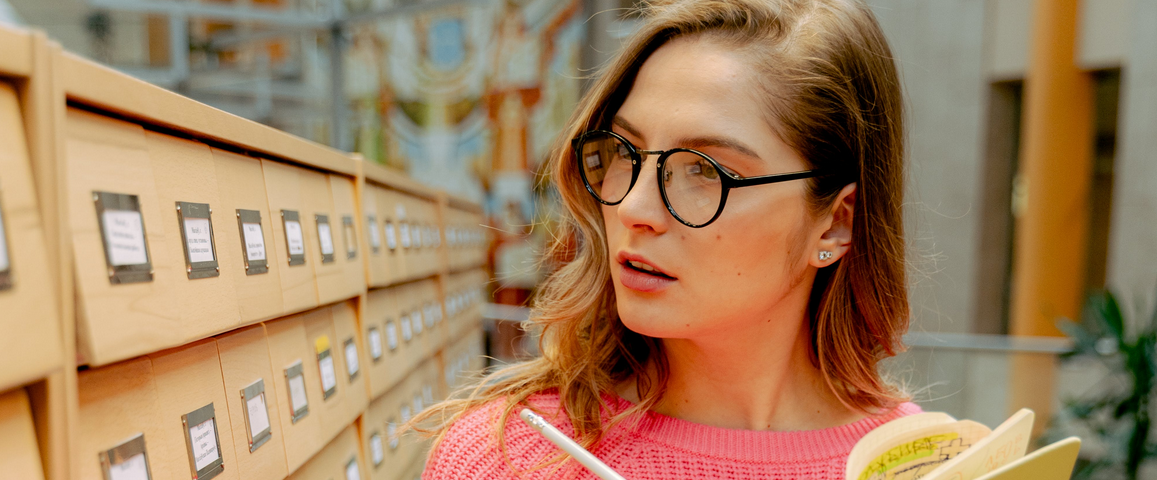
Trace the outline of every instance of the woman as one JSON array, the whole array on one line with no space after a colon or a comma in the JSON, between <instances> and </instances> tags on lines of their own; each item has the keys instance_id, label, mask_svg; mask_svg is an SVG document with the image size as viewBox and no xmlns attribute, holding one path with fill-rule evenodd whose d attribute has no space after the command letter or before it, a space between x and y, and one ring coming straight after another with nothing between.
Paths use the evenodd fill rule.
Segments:
<instances>
[{"instance_id":1,"label":"woman","mask_svg":"<svg viewBox=\"0 0 1157 480\"><path fill-rule=\"evenodd\" d=\"M466 398L440 404L415 420L440 421L424 478L594 478L516 418L522 406L530 406L629 479L772 478L843 479L846 457L859 437L889 420L921 411L877 372L877 362L898 352L908 321L902 218L903 136L901 89L890 50L870 10L857 0L679 0L645 6L641 28L585 96L551 160L551 172L567 212L552 255L567 261L541 285L531 322L541 330L541 358L496 372Z\"/></svg>"}]
</instances>

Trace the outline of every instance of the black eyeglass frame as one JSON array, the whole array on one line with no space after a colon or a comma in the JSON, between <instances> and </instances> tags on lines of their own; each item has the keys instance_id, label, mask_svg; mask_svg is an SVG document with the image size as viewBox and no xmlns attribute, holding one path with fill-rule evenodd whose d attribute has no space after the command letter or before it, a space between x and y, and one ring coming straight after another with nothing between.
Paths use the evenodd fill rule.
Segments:
<instances>
[{"instance_id":1,"label":"black eyeglass frame","mask_svg":"<svg viewBox=\"0 0 1157 480\"><path fill-rule=\"evenodd\" d=\"M639 177L644 161L644 156L659 155L656 165L658 172L662 170L668 158L675 153L686 152L696 155L710 162L717 172L721 174L722 189L718 207L712 218L701 224L693 224L680 217L671 204L663 184L661 172L657 175L660 193L665 206L669 213L682 224L692 228L702 228L712 223L719 217L725 206L729 191L733 188L740 188L824 176L829 175L817 169L803 171L748 177L742 177L732 173L707 154L689 148L676 148L665 150L641 150L620 135L608 130L589 130L572 139L571 145L585 187L595 200L604 205L612 206L620 204L633 188ZM622 199L609 203L598 195L588 179L583 164L581 148L586 139L595 134L610 136L626 146L631 157L632 165L632 175L630 183Z\"/></svg>"}]
</instances>

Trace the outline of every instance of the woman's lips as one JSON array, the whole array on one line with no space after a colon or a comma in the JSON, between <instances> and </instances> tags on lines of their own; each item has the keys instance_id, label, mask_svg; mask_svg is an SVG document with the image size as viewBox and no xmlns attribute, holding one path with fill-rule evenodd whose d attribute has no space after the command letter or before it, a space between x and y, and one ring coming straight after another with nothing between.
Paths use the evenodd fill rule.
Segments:
<instances>
[{"instance_id":1,"label":"woman's lips","mask_svg":"<svg viewBox=\"0 0 1157 480\"><path fill-rule=\"evenodd\" d=\"M620 273L619 280L626 288L640 292L649 293L658 292L667 288L678 280L667 277L642 272L622 263L620 266Z\"/></svg>"}]
</instances>

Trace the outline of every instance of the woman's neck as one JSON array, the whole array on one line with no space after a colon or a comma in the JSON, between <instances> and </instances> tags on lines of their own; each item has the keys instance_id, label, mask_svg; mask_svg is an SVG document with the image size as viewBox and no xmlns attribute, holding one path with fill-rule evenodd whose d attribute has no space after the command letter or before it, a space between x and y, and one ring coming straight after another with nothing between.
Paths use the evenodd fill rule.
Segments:
<instances>
[{"instance_id":1,"label":"woman's neck","mask_svg":"<svg viewBox=\"0 0 1157 480\"><path fill-rule=\"evenodd\" d=\"M784 431L813 430L848 424L861 419L863 415L844 406L826 384L817 368L813 366L809 357L810 337L802 319L798 322L756 322L748 331L722 333L719 338L663 340L669 373L665 395L653 409L658 413L700 424L735 429ZM633 380L624 383L619 390L620 395L636 403L640 400ZM656 369L652 362L645 373L655 378Z\"/></svg>"}]
</instances>

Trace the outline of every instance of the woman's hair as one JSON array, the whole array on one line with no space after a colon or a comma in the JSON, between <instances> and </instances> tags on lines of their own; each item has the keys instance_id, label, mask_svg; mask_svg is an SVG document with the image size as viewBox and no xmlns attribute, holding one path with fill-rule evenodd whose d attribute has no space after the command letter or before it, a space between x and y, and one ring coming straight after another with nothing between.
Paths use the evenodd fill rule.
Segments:
<instances>
[{"instance_id":1,"label":"woman's hair","mask_svg":"<svg viewBox=\"0 0 1157 480\"><path fill-rule=\"evenodd\" d=\"M901 336L907 329L909 317L902 217L904 137L901 85L889 47L871 11L858 0L657 0L641 5L639 29L591 86L555 144L547 168L565 208L546 258L562 261L537 290L528 324L540 331L540 357L499 370L466 393L423 412L414 422L435 426L423 430L440 440L453 422L477 406L499 399L505 406L494 431L504 451L503 431L510 414L532 394L556 390L580 444L591 448L609 427L603 424L601 394L634 377L641 402L611 419L613 423L654 406L664 394L668 371L660 341L628 330L618 318L601 209L584 188L568 141L587 129L606 128L624 101L643 62L662 44L684 36L718 43L748 61L757 82L755 96L763 100L768 123L813 168L834 174L808 180L809 214L818 218L828 211L843 187L856 182L851 249L842 259L817 273L809 302L810 356L831 390L846 406L871 415L892 409L907 398L880 376L878 362L903 350ZM658 375L639 375L650 362Z\"/></svg>"}]
</instances>

